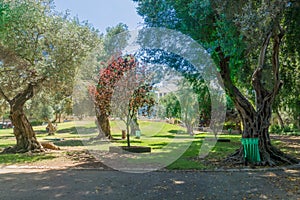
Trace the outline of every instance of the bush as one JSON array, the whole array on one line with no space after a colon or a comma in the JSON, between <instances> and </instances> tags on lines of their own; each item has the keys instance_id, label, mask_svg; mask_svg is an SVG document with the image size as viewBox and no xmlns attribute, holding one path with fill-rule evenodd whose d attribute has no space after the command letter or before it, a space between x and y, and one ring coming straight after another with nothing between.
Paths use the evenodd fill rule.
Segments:
<instances>
[{"instance_id":1,"label":"bush","mask_svg":"<svg viewBox=\"0 0 300 200\"><path fill-rule=\"evenodd\" d=\"M300 132L294 124L290 124L285 126L282 128L278 125L276 124L269 126L269 132L271 133L287 135L300 135Z\"/></svg>"},{"instance_id":2,"label":"bush","mask_svg":"<svg viewBox=\"0 0 300 200\"><path fill-rule=\"evenodd\" d=\"M290 126L284 126L282 130L282 132L288 133L286 132L292 132L292 130Z\"/></svg>"},{"instance_id":3,"label":"bush","mask_svg":"<svg viewBox=\"0 0 300 200\"><path fill-rule=\"evenodd\" d=\"M33 126L39 126L43 124L43 121L32 121L29 123Z\"/></svg>"},{"instance_id":4,"label":"bush","mask_svg":"<svg viewBox=\"0 0 300 200\"><path fill-rule=\"evenodd\" d=\"M223 130L239 130L239 126L234 122L228 121L227 123L226 121L223 127Z\"/></svg>"},{"instance_id":5,"label":"bush","mask_svg":"<svg viewBox=\"0 0 300 200\"><path fill-rule=\"evenodd\" d=\"M282 132L282 130L280 126L277 124L273 124L275 125L271 125L269 128L269 132L272 133L277 133L278 134Z\"/></svg>"},{"instance_id":6,"label":"bush","mask_svg":"<svg viewBox=\"0 0 300 200\"><path fill-rule=\"evenodd\" d=\"M290 124L289 126L292 131L300 131L296 128L298 127L294 124Z\"/></svg>"}]
</instances>

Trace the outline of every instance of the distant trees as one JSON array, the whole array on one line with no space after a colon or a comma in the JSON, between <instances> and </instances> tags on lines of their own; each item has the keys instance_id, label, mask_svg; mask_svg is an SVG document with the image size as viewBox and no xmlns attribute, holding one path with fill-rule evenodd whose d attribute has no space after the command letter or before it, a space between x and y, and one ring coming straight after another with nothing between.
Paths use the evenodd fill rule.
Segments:
<instances>
[{"instance_id":1,"label":"distant trees","mask_svg":"<svg viewBox=\"0 0 300 200\"><path fill-rule=\"evenodd\" d=\"M161 109L160 117L167 118L180 118L181 109L179 100L178 99L174 92L171 92L167 94L166 95L159 99L159 105L161 105L160 109Z\"/></svg>"},{"instance_id":2,"label":"distant trees","mask_svg":"<svg viewBox=\"0 0 300 200\"><path fill-rule=\"evenodd\" d=\"M199 108L198 98L197 93L196 95L188 82L184 82L186 83L181 83L181 84L178 91L176 92L179 99L181 111L181 119L185 126L187 130L187 134L194 135L194 129L199 126L200 109Z\"/></svg>"},{"instance_id":3,"label":"distant trees","mask_svg":"<svg viewBox=\"0 0 300 200\"><path fill-rule=\"evenodd\" d=\"M159 99L159 104L161 104L161 109L163 113L161 115L168 118L176 118L182 121L187 129L187 134L194 135L194 129L199 126L200 114L203 109L199 106L199 102L203 101L202 98L210 98L204 96L200 97L198 93L197 95L188 81L184 79L178 82L178 89L167 94Z\"/></svg>"}]
</instances>

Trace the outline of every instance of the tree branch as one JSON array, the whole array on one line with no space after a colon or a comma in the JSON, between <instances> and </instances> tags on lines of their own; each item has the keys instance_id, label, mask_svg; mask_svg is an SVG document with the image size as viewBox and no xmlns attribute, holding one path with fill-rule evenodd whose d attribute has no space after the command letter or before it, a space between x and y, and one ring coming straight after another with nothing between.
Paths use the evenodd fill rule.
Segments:
<instances>
[{"instance_id":1,"label":"tree branch","mask_svg":"<svg viewBox=\"0 0 300 200\"><path fill-rule=\"evenodd\" d=\"M28 84L26 89L22 92L18 94L11 100L8 102L12 105L21 105L23 106L26 102L27 101L33 97L35 93L35 89L44 81L47 79L44 77L43 77L39 79L35 82L32 82Z\"/></svg>"},{"instance_id":2,"label":"tree branch","mask_svg":"<svg viewBox=\"0 0 300 200\"><path fill-rule=\"evenodd\" d=\"M10 102L10 100L5 94L2 89L1 87L0 89L0 95L8 102Z\"/></svg>"},{"instance_id":3,"label":"tree branch","mask_svg":"<svg viewBox=\"0 0 300 200\"><path fill-rule=\"evenodd\" d=\"M250 115L255 113L255 111L252 105L251 104L233 83L230 77L230 73L229 62L230 58L225 56L220 47L219 46L216 50L219 56L220 62L220 73L224 83L225 88L227 93L232 99L235 105L239 112L245 116L250 116Z\"/></svg>"},{"instance_id":4,"label":"tree branch","mask_svg":"<svg viewBox=\"0 0 300 200\"><path fill-rule=\"evenodd\" d=\"M280 64L279 63L279 57L280 47L281 41L284 35L284 33L283 29L279 26L279 34L275 34L273 38L274 42L273 47L272 61L272 65L274 76L274 86L271 95L271 101L273 102L281 87L283 85L283 81L280 80L279 73Z\"/></svg>"},{"instance_id":5,"label":"tree branch","mask_svg":"<svg viewBox=\"0 0 300 200\"><path fill-rule=\"evenodd\" d=\"M267 50L272 34L273 34L272 31L270 31L265 39L260 51L259 59L257 68L254 72L252 76L252 85L255 91L256 95L256 107L262 103L261 101L270 93L266 90L261 82L262 76L262 71L264 67Z\"/></svg>"}]
</instances>

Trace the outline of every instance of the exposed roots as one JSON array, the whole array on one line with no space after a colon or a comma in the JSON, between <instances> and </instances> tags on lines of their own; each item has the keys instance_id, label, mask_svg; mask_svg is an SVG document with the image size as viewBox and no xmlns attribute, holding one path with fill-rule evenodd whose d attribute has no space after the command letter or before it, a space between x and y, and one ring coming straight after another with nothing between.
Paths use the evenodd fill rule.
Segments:
<instances>
[{"instance_id":1,"label":"exposed roots","mask_svg":"<svg viewBox=\"0 0 300 200\"><path fill-rule=\"evenodd\" d=\"M110 142L108 141L114 140L114 138L110 136L111 137L107 137L99 134L100 135L98 135L95 137L93 137L89 138L89 141L105 141Z\"/></svg>"},{"instance_id":2,"label":"exposed roots","mask_svg":"<svg viewBox=\"0 0 300 200\"><path fill-rule=\"evenodd\" d=\"M290 165L294 164L298 164L299 162L299 160L288 155L276 148L277 147L271 146L266 146L268 147L267 149L270 156L271 161L272 161L279 164L290 164Z\"/></svg>"},{"instance_id":3,"label":"exposed roots","mask_svg":"<svg viewBox=\"0 0 300 200\"><path fill-rule=\"evenodd\" d=\"M241 148L236 150L233 154L229 155L223 162L227 164L234 165L239 165L244 164L245 160L244 162L243 153L243 149L241 146Z\"/></svg>"},{"instance_id":4,"label":"exposed roots","mask_svg":"<svg viewBox=\"0 0 300 200\"><path fill-rule=\"evenodd\" d=\"M265 149L260 149L261 161L262 162L256 163L249 163L250 165L263 166L272 166L270 167L285 165L289 165L298 164L299 160L288 155L284 153L275 147L270 145L266 145ZM242 146L232 154L227 157L223 162L230 165L240 165L242 164L247 165L248 161L244 159L243 147Z\"/></svg>"},{"instance_id":5,"label":"exposed roots","mask_svg":"<svg viewBox=\"0 0 300 200\"><path fill-rule=\"evenodd\" d=\"M45 152L45 149L41 146L38 148L27 148L27 149L19 147L20 146L11 146L13 147L8 147L4 149L1 153L2 154L9 154L24 153L30 152L33 153L38 153Z\"/></svg>"}]
</instances>

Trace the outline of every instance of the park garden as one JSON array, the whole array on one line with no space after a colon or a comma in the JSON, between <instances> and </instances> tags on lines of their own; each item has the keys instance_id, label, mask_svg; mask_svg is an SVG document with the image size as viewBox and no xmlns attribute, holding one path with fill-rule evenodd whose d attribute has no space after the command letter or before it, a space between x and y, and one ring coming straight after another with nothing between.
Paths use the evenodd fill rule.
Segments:
<instances>
[{"instance_id":1,"label":"park garden","mask_svg":"<svg viewBox=\"0 0 300 200\"><path fill-rule=\"evenodd\" d=\"M300 157L300 101L299 83L300 66L299 19L300 4L295 1L248 2L238 1L239 6L233 5L233 1L211 1L188 1L190 6L184 6L187 1L144 1L134 0L137 4L137 12L145 19L145 27L159 27L179 32L187 36L201 46L205 55L209 55L209 59L202 58L201 63L210 59L217 74L216 83L220 84L224 93L222 98L211 90L205 76L212 75L199 73L191 61L173 52L167 52L156 48L150 49L145 47L133 54L122 52L128 44L130 33L127 26L121 23L113 27L107 28L106 34L101 34L87 21L82 22L66 13L57 13L52 1L17 0L13 1L0 0L0 109L2 120L0 135L0 165L63 165L62 157L75 166L85 163L88 167L95 167L101 163L122 163L125 159L130 160L128 166L143 164L156 168L187 170L207 169L242 168L249 165L253 167L271 167L298 164ZM160 37L149 30L140 40L159 41L162 46L179 42L175 39ZM130 153L131 148L139 148L144 147L151 151ZM223 123L215 122L213 116L225 114ZM217 113L212 108L212 104L217 102L223 104ZM121 151L111 152L111 147L125 147ZM170 88L173 83L176 87L167 91L161 89L166 85ZM186 43L185 50L191 55L190 43ZM224 127L216 133L216 127Z\"/></svg>"}]
</instances>

